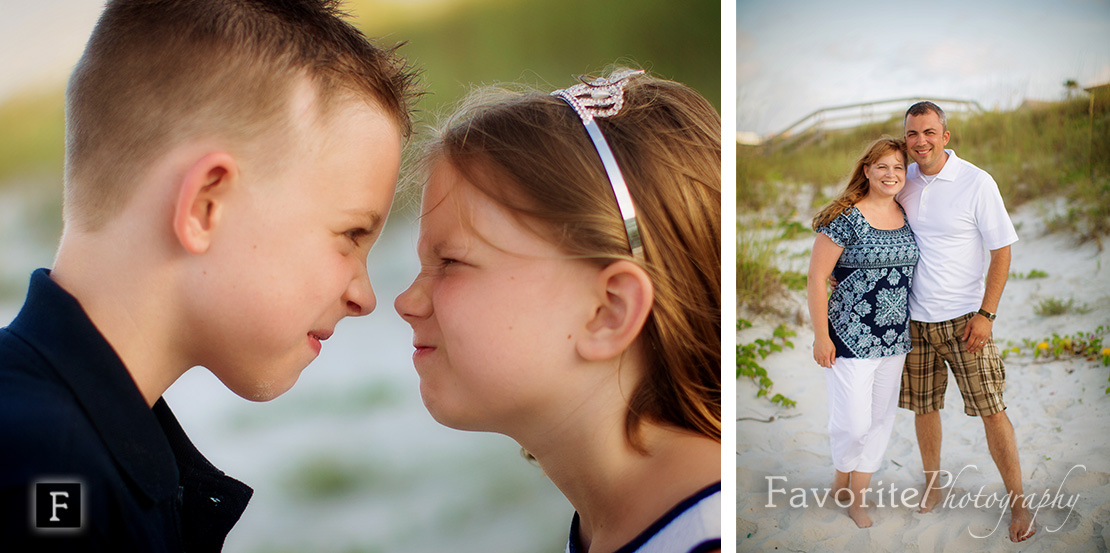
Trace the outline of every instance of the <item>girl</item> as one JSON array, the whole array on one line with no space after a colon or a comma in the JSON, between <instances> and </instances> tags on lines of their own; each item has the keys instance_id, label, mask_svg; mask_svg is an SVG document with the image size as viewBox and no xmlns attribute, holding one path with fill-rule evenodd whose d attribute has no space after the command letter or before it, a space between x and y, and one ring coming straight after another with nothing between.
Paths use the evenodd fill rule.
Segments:
<instances>
[{"instance_id":1,"label":"girl","mask_svg":"<svg viewBox=\"0 0 1110 553\"><path fill-rule=\"evenodd\" d=\"M424 403L436 421L456 429L498 432L514 438L538 463L576 509L566 551L600 553L619 551L712 551L720 549L720 118L710 104L687 86L624 70L550 94L482 90L470 97L427 147L418 250L422 271L394 305L414 330L414 359Z\"/></svg>"},{"instance_id":2,"label":"girl","mask_svg":"<svg viewBox=\"0 0 1110 553\"><path fill-rule=\"evenodd\" d=\"M873 472L879 469L892 429L904 359L910 348L907 298L918 253L912 232L895 196L906 184L906 147L903 141L885 137L873 142L856 164L845 190L813 219L813 229L818 233L813 247L808 276L808 303L815 336L814 359L825 368L829 408L829 431L835 474L834 486L838 503L850 498L849 515L861 529L873 524L864 508L864 494ZM831 297L827 295L825 283L831 275L837 283Z\"/></svg>"}]
</instances>

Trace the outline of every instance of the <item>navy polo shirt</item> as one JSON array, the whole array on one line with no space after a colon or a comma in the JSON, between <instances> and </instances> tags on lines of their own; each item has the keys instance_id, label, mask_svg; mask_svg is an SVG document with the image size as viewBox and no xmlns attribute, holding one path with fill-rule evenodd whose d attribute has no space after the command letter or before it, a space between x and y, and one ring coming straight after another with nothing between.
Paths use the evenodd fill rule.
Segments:
<instances>
[{"instance_id":1,"label":"navy polo shirt","mask_svg":"<svg viewBox=\"0 0 1110 553\"><path fill-rule=\"evenodd\" d=\"M193 446L163 398L149 408L121 360L90 320L76 299L52 281L48 270L35 270L24 306L10 326L0 329L0 551L113 551L188 552L220 551L226 536L244 510L253 490L218 470ZM36 487L60 482L80 484L82 522L78 529L38 529Z\"/></svg>"}]
</instances>

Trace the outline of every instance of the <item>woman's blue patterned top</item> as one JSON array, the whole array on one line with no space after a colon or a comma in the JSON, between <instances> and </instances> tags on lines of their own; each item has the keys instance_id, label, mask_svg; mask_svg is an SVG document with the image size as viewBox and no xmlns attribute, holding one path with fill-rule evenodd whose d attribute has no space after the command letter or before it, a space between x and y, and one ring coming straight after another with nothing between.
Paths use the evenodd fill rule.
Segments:
<instances>
[{"instance_id":1,"label":"woman's blue patterned top","mask_svg":"<svg viewBox=\"0 0 1110 553\"><path fill-rule=\"evenodd\" d=\"M844 211L827 226L819 227L816 231L826 235L836 244L844 248L832 274L837 283L829 300L828 314L830 333L838 357L855 358L875 358L904 354L911 350L907 299L919 253L911 230L903 215L904 224L900 229L884 230L873 228L855 206Z\"/></svg>"}]
</instances>

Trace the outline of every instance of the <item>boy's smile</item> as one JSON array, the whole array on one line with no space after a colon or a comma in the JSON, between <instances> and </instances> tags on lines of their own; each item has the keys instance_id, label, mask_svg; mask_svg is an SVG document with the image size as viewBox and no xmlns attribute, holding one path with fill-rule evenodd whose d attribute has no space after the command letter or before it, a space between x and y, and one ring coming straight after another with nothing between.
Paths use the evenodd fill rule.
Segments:
<instances>
[{"instance_id":1,"label":"boy's smile","mask_svg":"<svg viewBox=\"0 0 1110 553\"><path fill-rule=\"evenodd\" d=\"M308 333L311 348L316 352L317 356L322 349L322 342L327 340L332 335L332 331L328 330L321 330L317 331L312 331Z\"/></svg>"}]
</instances>

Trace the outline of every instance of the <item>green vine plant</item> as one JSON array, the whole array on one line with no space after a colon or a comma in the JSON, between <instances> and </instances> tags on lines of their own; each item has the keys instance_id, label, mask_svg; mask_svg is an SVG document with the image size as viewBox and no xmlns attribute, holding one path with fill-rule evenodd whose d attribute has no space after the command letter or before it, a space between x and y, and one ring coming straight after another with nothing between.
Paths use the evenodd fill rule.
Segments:
<instances>
[{"instance_id":1,"label":"green vine plant","mask_svg":"<svg viewBox=\"0 0 1110 553\"><path fill-rule=\"evenodd\" d=\"M789 329L784 322L775 328L771 337L766 339L757 339L753 342L745 344L737 344L736 351L737 378L746 377L754 381L759 387L756 397L768 398L771 402L788 408L796 406L796 402L779 393L769 395L774 384L767 371L759 362L775 352L782 352L784 348L794 348L794 344L788 339L796 336L796 332ZM744 319L738 319L737 324L737 331L751 327L752 323Z\"/></svg>"},{"instance_id":2,"label":"green vine plant","mask_svg":"<svg viewBox=\"0 0 1110 553\"><path fill-rule=\"evenodd\" d=\"M1055 332L1052 336L1036 340L1027 338L1022 340L1020 346L1008 341L1008 347L1001 352L1004 359L1010 355L1024 355L1031 350L1034 360L1053 360L1083 358L1092 362L1098 363L1105 367L1110 367L1110 347L1103 347L1103 337L1110 332L1110 327L1101 325L1093 331L1089 332L1080 331L1074 334L1061 336ZM1110 395L1110 385L1105 389L1105 394Z\"/></svg>"}]
</instances>

